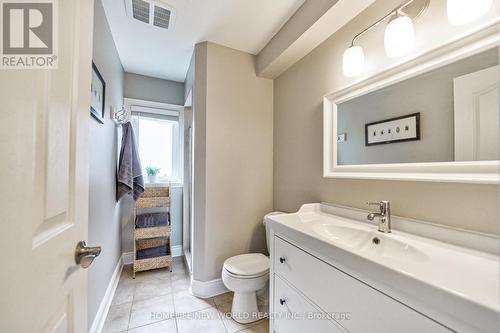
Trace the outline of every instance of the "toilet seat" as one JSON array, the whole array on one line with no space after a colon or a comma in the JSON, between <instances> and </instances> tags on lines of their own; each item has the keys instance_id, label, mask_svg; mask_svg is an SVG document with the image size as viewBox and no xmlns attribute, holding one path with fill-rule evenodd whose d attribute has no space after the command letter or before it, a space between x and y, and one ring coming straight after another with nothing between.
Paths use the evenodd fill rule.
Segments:
<instances>
[{"instance_id":1,"label":"toilet seat","mask_svg":"<svg viewBox=\"0 0 500 333\"><path fill-rule=\"evenodd\" d=\"M269 273L269 258L264 255L260 253L251 253L249 254L244 254L235 256L230 258L225 261L223 267L227 274L235 278L248 279L260 277L265 275Z\"/></svg>"},{"instance_id":2,"label":"toilet seat","mask_svg":"<svg viewBox=\"0 0 500 333\"><path fill-rule=\"evenodd\" d=\"M269 275L269 271L260 274L254 275L237 275L232 273L225 269L224 268L224 273L228 276L235 279L243 279L241 280L250 279L254 279Z\"/></svg>"}]
</instances>

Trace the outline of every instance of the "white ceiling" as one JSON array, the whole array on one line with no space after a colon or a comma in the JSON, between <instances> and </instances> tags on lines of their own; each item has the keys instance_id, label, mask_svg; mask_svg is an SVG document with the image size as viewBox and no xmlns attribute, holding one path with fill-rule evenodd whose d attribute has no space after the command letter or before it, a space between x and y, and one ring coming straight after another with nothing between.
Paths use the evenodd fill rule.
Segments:
<instances>
[{"instance_id":1,"label":"white ceiling","mask_svg":"<svg viewBox=\"0 0 500 333\"><path fill-rule=\"evenodd\" d=\"M302 4L306 0L167 0L163 2L175 8L175 21L173 27L169 30L153 27L128 17L125 10L125 0L102 0L105 11L124 70L128 72L177 81L184 81L195 44L204 41L210 41L253 54L257 54Z\"/></svg>"}]
</instances>

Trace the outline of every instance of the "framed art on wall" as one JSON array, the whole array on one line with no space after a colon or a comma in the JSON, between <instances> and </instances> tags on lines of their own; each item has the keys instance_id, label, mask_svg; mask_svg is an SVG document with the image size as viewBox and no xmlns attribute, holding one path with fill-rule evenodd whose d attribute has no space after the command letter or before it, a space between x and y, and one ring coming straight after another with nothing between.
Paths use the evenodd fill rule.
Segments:
<instances>
[{"instance_id":1,"label":"framed art on wall","mask_svg":"<svg viewBox=\"0 0 500 333\"><path fill-rule=\"evenodd\" d=\"M94 63L92 61L92 68L91 91L91 96L90 113L95 119L101 123L104 123L105 107L105 82L102 76Z\"/></svg>"}]
</instances>

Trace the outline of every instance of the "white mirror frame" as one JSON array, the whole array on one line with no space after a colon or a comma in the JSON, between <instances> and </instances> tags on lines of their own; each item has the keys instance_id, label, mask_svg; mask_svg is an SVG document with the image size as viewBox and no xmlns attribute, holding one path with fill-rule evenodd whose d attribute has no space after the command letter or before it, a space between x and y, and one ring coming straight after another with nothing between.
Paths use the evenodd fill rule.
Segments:
<instances>
[{"instance_id":1,"label":"white mirror frame","mask_svg":"<svg viewBox=\"0 0 500 333\"><path fill-rule=\"evenodd\" d=\"M412 163L377 164L355 165L337 165L337 128L336 124L337 114L337 106L342 103L393 84L410 78L500 45L500 35L498 31L498 20L494 20L479 29L454 39L442 46L427 52L418 55L411 59L382 71L324 97L324 121L323 160L323 177L330 178L377 179L395 180L492 184L500 184L500 161L476 161Z\"/></svg>"}]
</instances>

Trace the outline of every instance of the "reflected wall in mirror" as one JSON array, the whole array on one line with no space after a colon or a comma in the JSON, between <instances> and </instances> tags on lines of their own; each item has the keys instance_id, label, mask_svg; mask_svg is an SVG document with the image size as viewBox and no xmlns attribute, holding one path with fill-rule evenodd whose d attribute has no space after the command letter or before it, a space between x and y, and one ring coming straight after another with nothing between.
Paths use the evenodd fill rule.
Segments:
<instances>
[{"instance_id":1,"label":"reflected wall in mirror","mask_svg":"<svg viewBox=\"0 0 500 333\"><path fill-rule=\"evenodd\" d=\"M499 142L499 53L496 47L453 62L444 66L337 104L337 165L348 165L473 161L489 161L498 160L500 151ZM419 113L419 137L415 132L415 117L404 118L400 121L389 120ZM368 142L386 142L382 144L372 144ZM376 126L365 126L377 122Z\"/></svg>"}]
</instances>

